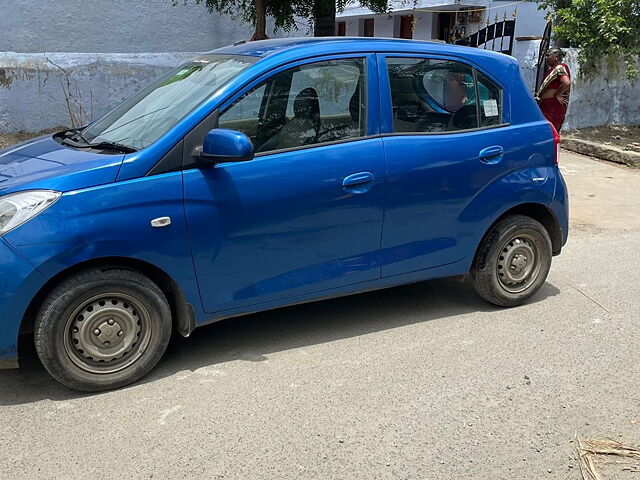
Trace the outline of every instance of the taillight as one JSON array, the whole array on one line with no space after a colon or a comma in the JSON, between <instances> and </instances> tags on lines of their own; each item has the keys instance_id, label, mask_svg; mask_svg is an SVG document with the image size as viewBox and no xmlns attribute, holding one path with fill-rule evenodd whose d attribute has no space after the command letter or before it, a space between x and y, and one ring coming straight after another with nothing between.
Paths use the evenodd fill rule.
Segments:
<instances>
[{"instance_id":1,"label":"taillight","mask_svg":"<svg viewBox=\"0 0 640 480\"><path fill-rule=\"evenodd\" d=\"M560 138L559 134L552 123L548 122L552 132L554 143L555 148L554 155L554 165L558 165L559 156L559 152Z\"/></svg>"}]
</instances>

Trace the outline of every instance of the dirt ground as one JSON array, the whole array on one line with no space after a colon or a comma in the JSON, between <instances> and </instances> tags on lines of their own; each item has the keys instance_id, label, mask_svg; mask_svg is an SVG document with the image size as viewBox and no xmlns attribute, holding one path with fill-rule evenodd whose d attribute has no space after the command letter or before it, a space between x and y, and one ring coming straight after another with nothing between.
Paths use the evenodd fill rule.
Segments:
<instances>
[{"instance_id":1,"label":"dirt ground","mask_svg":"<svg viewBox=\"0 0 640 480\"><path fill-rule=\"evenodd\" d=\"M598 142L607 145L612 145L625 150L640 152L640 126L600 126L598 127L592 127L576 130L563 131L563 134L569 135L576 138Z\"/></svg>"},{"instance_id":2,"label":"dirt ground","mask_svg":"<svg viewBox=\"0 0 640 480\"><path fill-rule=\"evenodd\" d=\"M57 132L62 130L67 127L59 127L51 129L45 130L37 133L27 133L21 132L14 134L8 134L0 133L0 148L4 148L11 145L42 135Z\"/></svg>"}]
</instances>

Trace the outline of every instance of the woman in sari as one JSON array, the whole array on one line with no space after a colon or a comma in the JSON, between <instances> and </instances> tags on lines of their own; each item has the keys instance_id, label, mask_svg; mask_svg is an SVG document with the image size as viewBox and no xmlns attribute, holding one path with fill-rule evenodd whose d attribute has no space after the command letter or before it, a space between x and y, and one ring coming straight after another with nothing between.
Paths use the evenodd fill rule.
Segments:
<instances>
[{"instance_id":1,"label":"woman in sari","mask_svg":"<svg viewBox=\"0 0 640 480\"><path fill-rule=\"evenodd\" d=\"M546 57L546 62L549 67L544 77L541 85L536 95L536 99L543 114L554 126L559 133L565 118L569 99L569 92L571 84L570 73L568 66L562 62L565 53L559 48L555 47L548 50Z\"/></svg>"}]
</instances>

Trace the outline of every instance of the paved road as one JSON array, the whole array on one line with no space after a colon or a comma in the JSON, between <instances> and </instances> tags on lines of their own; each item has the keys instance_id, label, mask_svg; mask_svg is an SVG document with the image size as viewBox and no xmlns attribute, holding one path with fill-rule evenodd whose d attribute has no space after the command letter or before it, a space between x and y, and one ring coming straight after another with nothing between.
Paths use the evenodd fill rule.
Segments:
<instances>
[{"instance_id":1,"label":"paved road","mask_svg":"<svg viewBox=\"0 0 640 480\"><path fill-rule=\"evenodd\" d=\"M142 383L118 391L89 396L67 392L48 377L30 352L19 371L0 372L0 478L148 478L267 479L272 478L363 479L580 479L572 440L573 433L640 443L640 347L640 173L564 153L560 161L572 193L572 237L563 254L554 261L549 279L533 303L516 309L496 309L478 299L468 285L449 280L435 281L256 315L202 328L191 339L175 342L157 370Z\"/></svg>"}]
</instances>

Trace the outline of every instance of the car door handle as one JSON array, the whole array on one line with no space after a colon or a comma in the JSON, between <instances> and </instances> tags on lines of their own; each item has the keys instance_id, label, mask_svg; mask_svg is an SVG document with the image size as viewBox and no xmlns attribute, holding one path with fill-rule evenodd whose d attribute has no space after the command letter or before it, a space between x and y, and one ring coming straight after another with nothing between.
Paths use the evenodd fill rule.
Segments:
<instances>
[{"instance_id":1,"label":"car door handle","mask_svg":"<svg viewBox=\"0 0 640 480\"><path fill-rule=\"evenodd\" d=\"M480 160L486 163L495 163L499 162L504 154L504 150L502 146L491 146L483 149L479 152L479 156Z\"/></svg>"},{"instance_id":2,"label":"car door handle","mask_svg":"<svg viewBox=\"0 0 640 480\"><path fill-rule=\"evenodd\" d=\"M353 193L364 193L370 189L374 181L374 177L373 173L369 172L360 172L348 176L344 178L342 185L344 190Z\"/></svg>"}]
</instances>

